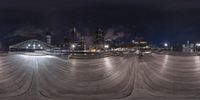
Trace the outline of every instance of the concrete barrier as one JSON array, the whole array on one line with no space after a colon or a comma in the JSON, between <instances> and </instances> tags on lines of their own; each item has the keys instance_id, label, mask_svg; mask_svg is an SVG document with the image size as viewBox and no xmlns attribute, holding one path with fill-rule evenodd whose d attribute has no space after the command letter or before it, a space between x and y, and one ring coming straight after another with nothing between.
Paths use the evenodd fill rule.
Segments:
<instances>
[{"instance_id":1,"label":"concrete barrier","mask_svg":"<svg viewBox=\"0 0 200 100\"><path fill-rule=\"evenodd\" d=\"M168 55L177 56L200 56L200 53L191 53L177 52L155 52L153 53L160 54Z\"/></svg>"}]
</instances>

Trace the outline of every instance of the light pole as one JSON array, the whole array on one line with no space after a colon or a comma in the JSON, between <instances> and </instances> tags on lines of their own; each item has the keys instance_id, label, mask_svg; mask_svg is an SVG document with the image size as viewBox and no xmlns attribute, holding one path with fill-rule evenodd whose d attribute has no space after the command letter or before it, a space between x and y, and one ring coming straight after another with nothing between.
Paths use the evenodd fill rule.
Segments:
<instances>
[{"instance_id":1,"label":"light pole","mask_svg":"<svg viewBox=\"0 0 200 100\"><path fill-rule=\"evenodd\" d=\"M107 49L109 48L109 45L104 45L104 48Z\"/></svg>"},{"instance_id":2,"label":"light pole","mask_svg":"<svg viewBox=\"0 0 200 100\"><path fill-rule=\"evenodd\" d=\"M164 47L168 47L168 43L164 43Z\"/></svg>"},{"instance_id":3,"label":"light pole","mask_svg":"<svg viewBox=\"0 0 200 100\"><path fill-rule=\"evenodd\" d=\"M75 44L72 44L71 46L73 52L76 46L75 45Z\"/></svg>"},{"instance_id":4,"label":"light pole","mask_svg":"<svg viewBox=\"0 0 200 100\"><path fill-rule=\"evenodd\" d=\"M168 51L168 45L169 47L168 43L164 43L165 50L166 48Z\"/></svg>"},{"instance_id":5,"label":"light pole","mask_svg":"<svg viewBox=\"0 0 200 100\"><path fill-rule=\"evenodd\" d=\"M200 44L200 43L196 43L196 52L199 52Z\"/></svg>"},{"instance_id":6,"label":"light pole","mask_svg":"<svg viewBox=\"0 0 200 100\"><path fill-rule=\"evenodd\" d=\"M105 46L104 44L104 48L106 51L109 47L109 45L107 43Z\"/></svg>"}]
</instances>

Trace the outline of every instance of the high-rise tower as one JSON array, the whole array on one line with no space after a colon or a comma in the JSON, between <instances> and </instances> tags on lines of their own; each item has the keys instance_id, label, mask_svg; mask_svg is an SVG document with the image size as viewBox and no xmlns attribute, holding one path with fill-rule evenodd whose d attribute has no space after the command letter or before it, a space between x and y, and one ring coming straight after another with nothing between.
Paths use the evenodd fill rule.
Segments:
<instances>
[{"instance_id":1,"label":"high-rise tower","mask_svg":"<svg viewBox=\"0 0 200 100\"><path fill-rule=\"evenodd\" d=\"M104 49L104 42L105 42L104 38L105 34L101 28L98 28L96 32L96 36L95 43L96 47L95 45L96 49Z\"/></svg>"},{"instance_id":2,"label":"high-rise tower","mask_svg":"<svg viewBox=\"0 0 200 100\"><path fill-rule=\"evenodd\" d=\"M51 32L46 32L46 42L49 44L51 44L52 40L51 41L52 36Z\"/></svg>"}]
</instances>

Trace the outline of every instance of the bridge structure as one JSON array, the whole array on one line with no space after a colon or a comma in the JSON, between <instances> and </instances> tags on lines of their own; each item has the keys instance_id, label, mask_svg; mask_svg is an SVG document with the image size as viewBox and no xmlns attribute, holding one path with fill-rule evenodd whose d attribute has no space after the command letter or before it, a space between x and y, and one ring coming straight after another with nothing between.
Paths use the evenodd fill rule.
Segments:
<instances>
[{"instance_id":1,"label":"bridge structure","mask_svg":"<svg viewBox=\"0 0 200 100\"><path fill-rule=\"evenodd\" d=\"M31 40L27 40L13 45L9 46L9 50L12 51L28 51L43 50L51 50L60 49L57 47L42 41L34 39L29 39Z\"/></svg>"}]
</instances>

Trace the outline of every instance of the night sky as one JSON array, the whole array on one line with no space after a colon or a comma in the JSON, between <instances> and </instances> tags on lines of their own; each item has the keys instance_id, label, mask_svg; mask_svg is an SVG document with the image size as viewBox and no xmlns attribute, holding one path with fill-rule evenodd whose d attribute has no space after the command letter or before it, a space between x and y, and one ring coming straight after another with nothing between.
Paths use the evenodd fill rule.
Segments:
<instances>
[{"instance_id":1,"label":"night sky","mask_svg":"<svg viewBox=\"0 0 200 100\"><path fill-rule=\"evenodd\" d=\"M137 36L142 36L148 41L154 43L158 43L166 41L172 43L178 43L183 42L187 40L194 41L194 42L200 40L200 0L0 0L0 37L1 41L9 37L16 36L23 36L27 37L44 34L45 31L49 31L53 32L54 40L57 43L62 43L63 37L69 35L69 28L76 27L80 34L86 34L90 33L95 32L97 27L101 27L106 33L111 34L123 34L120 38L125 41L133 40Z\"/></svg>"}]
</instances>

